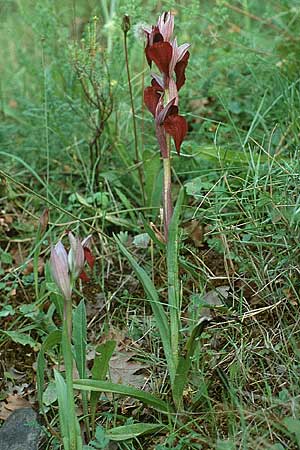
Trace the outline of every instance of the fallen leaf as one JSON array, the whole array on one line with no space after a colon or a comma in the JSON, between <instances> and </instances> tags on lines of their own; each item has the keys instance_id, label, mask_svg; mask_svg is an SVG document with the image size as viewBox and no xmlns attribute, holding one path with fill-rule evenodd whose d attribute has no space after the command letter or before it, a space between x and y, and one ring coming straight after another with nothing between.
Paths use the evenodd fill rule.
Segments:
<instances>
[{"instance_id":1,"label":"fallen leaf","mask_svg":"<svg viewBox=\"0 0 300 450\"><path fill-rule=\"evenodd\" d=\"M24 274L22 275L28 275L34 271L34 266L32 261L30 261L26 266L22 273ZM43 274L44 268L44 259L41 257L39 257L38 260L38 272L40 275Z\"/></svg>"},{"instance_id":2,"label":"fallen leaf","mask_svg":"<svg viewBox=\"0 0 300 450\"><path fill-rule=\"evenodd\" d=\"M188 235L188 236L193 242L196 248L203 247L204 243L203 242L204 231L204 227L198 220L194 219L193 219L186 223L184 228Z\"/></svg>"},{"instance_id":3,"label":"fallen leaf","mask_svg":"<svg viewBox=\"0 0 300 450\"><path fill-rule=\"evenodd\" d=\"M148 367L149 366L136 361L131 361L131 358L135 355L132 353L119 352L112 357L109 363L109 370L110 378L113 383L119 383L133 386L138 388L143 386L145 383L145 377L141 374L137 374L137 372Z\"/></svg>"},{"instance_id":4,"label":"fallen leaf","mask_svg":"<svg viewBox=\"0 0 300 450\"><path fill-rule=\"evenodd\" d=\"M220 286L215 288L215 289L208 292L203 296L202 302L204 306L201 307L200 317L212 317L212 311L214 307L223 305L226 299L228 298L229 294L230 286ZM208 308L210 304L212 308Z\"/></svg>"},{"instance_id":5,"label":"fallen leaf","mask_svg":"<svg viewBox=\"0 0 300 450\"><path fill-rule=\"evenodd\" d=\"M9 417L12 412L18 409L26 407L31 407L31 404L25 399L17 394L13 394L15 395L8 395L8 396L4 401L0 402L0 418L1 420L5 420Z\"/></svg>"}]
</instances>

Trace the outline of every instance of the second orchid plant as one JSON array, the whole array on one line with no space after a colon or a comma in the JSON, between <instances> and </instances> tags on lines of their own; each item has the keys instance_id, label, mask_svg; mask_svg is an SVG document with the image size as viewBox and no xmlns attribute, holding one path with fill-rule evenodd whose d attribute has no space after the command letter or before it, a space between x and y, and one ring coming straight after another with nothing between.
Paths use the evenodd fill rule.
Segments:
<instances>
[{"instance_id":1,"label":"second orchid plant","mask_svg":"<svg viewBox=\"0 0 300 450\"><path fill-rule=\"evenodd\" d=\"M79 277L84 280L89 280L84 270L85 261L93 270L94 260L89 247L91 235L82 240L69 232L68 235L70 246L69 253L60 240L53 248L52 246L50 260L50 268L53 279L63 297L63 321L61 341L65 370L65 379L61 376L60 372L55 371L55 378L60 414L60 421L62 438L65 450L82 450L82 441L80 428L76 413L73 384L73 360L75 359L77 369L80 376L85 378L86 374L85 367L86 333L86 318L84 301L81 302L73 313L72 294L76 281ZM90 438L88 414L88 403L87 394L83 393L82 398L87 436Z\"/></svg>"},{"instance_id":2,"label":"second orchid plant","mask_svg":"<svg viewBox=\"0 0 300 450\"><path fill-rule=\"evenodd\" d=\"M189 58L189 50L190 44L186 43L178 46L176 37L172 38L174 27L174 15L170 12L165 12L158 19L157 25L150 27L145 27L144 30L147 38L145 52L148 63L150 67L155 64L160 73L151 73L152 80L151 85L144 90L144 101L148 109L154 117L156 134L163 162L164 183L163 186L163 210L164 232L165 239L167 242L169 226L173 212L171 193L171 154L170 156L171 145L170 138L173 138L176 150L178 154L183 140L187 134L188 128L185 118L179 115L179 91L185 83L185 72Z\"/></svg>"}]
</instances>

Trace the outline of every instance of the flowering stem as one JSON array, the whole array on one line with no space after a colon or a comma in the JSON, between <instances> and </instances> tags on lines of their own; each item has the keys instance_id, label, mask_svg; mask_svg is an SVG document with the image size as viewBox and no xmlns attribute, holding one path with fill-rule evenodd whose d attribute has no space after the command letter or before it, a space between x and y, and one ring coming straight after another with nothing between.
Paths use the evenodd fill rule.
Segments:
<instances>
[{"instance_id":1,"label":"flowering stem","mask_svg":"<svg viewBox=\"0 0 300 450\"><path fill-rule=\"evenodd\" d=\"M171 191L171 164L170 151L168 158L163 158L163 211L164 231L165 241L167 242L168 238L168 234L169 226L172 216L173 212L172 204ZM170 148L170 141L169 136L167 140L168 144L168 148Z\"/></svg>"},{"instance_id":2,"label":"flowering stem","mask_svg":"<svg viewBox=\"0 0 300 450\"><path fill-rule=\"evenodd\" d=\"M73 382L73 367L72 344L72 303L71 298L65 298L64 305L64 313L63 336L63 351L65 370L65 375L67 390L67 403L69 411L65 413L70 414L70 427L69 431L70 449L73 450L77 450L76 425L76 417L74 397Z\"/></svg>"},{"instance_id":3,"label":"flowering stem","mask_svg":"<svg viewBox=\"0 0 300 450\"><path fill-rule=\"evenodd\" d=\"M71 345L72 335L72 300L70 299L65 299L64 304L64 320L66 323L67 327L67 331L68 339Z\"/></svg>"},{"instance_id":4,"label":"flowering stem","mask_svg":"<svg viewBox=\"0 0 300 450\"><path fill-rule=\"evenodd\" d=\"M63 336L63 351L65 370L65 376L68 396L67 403L69 409L68 414L70 414L70 427L69 432L70 446L70 450L78 450L78 443L77 438L78 432L76 424L76 414L74 397L73 380L73 366L72 343L72 298L64 297L64 313ZM71 293L73 283L72 276L70 281L71 287Z\"/></svg>"}]
</instances>

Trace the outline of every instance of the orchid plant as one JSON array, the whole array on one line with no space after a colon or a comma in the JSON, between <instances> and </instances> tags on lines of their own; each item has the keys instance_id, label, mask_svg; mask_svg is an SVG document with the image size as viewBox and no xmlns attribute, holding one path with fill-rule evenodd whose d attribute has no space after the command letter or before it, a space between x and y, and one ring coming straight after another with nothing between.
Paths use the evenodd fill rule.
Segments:
<instances>
[{"instance_id":1,"label":"orchid plant","mask_svg":"<svg viewBox=\"0 0 300 450\"><path fill-rule=\"evenodd\" d=\"M144 93L144 101L148 109L154 117L156 134L163 162L164 181L163 188L163 210L164 232L165 239L167 242L169 226L173 212L171 193L171 157L170 152L171 148L170 137L173 138L176 150L179 156L182 142L186 135L188 130L187 122L184 117L180 116L178 112L179 96L179 91L185 83L185 72L189 58L189 50L190 44L186 43L178 46L176 37L172 38L174 27L174 15L170 12L165 12L158 19L157 25L150 27L145 27L144 31L146 35L146 45L145 52L148 63L151 68L153 62L157 67L161 74L151 73L152 80L151 85L145 88Z\"/></svg>"},{"instance_id":2,"label":"orchid plant","mask_svg":"<svg viewBox=\"0 0 300 450\"><path fill-rule=\"evenodd\" d=\"M178 46L176 38L172 38L174 27L174 15L170 12L165 12L159 18L156 26L143 28L147 38L145 52L150 68L154 62L160 73L152 73L151 86L146 87L144 91L144 102L154 118L156 134L163 162L164 181L163 192L163 210L164 232L167 272L168 302L160 301L159 291L147 273L140 265L116 236L116 240L121 251L130 263L143 287L151 306L160 335L167 365L174 404L178 410L182 409L184 390L188 381L188 376L193 356L197 346L197 341L210 319L206 317L200 319L198 323L194 326L188 339L183 332L184 326L181 313L182 303L182 295L180 287L179 270L178 245L179 241L178 234L180 214L185 191L181 189L173 212L171 193L171 138L173 139L177 153L180 154L181 144L187 133L188 128L186 120L179 113L179 91L185 83L185 72L189 58L189 43Z\"/></svg>"},{"instance_id":3,"label":"orchid plant","mask_svg":"<svg viewBox=\"0 0 300 450\"><path fill-rule=\"evenodd\" d=\"M94 263L94 258L91 253L89 246L91 235L90 235L81 241L79 237L75 237L70 231L68 234L70 245L69 254L60 240L51 250L50 265L52 276L57 286L60 290L64 299L64 318L68 325L68 332L69 338L71 338L72 332L72 303L71 299L72 295L72 290L75 282L78 277L86 281L90 280L83 269L86 260L91 269L93 269Z\"/></svg>"},{"instance_id":4,"label":"orchid plant","mask_svg":"<svg viewBox=\"0 0 300 450\"><path fill-rule=\"evenodd\" d=\"M62 346L65 370L65 382L59 372L55 372L55 377L58 395L59 406L62 411L60 415L60 419L63 441L65 450L82 450L82 442L79 424L76 416L73 387L73 359L72 342L76 345L76 337L72 336L73 330L73 319L72 292L76 281L79 277L85 280L89 280L84 270L85 261L93 269L94 261L90 248L91 235L82 240L69 232L68 234L70 245L70 249L68 253L61 241L51 248L50 268L53 279L62 294L64 301L64 318L62 336ZM82 361L83 355L76 358L78 353L75 348L75 357L77 368L81 375L85 377L85 367ZM89 435L87 396L84 393L82 397L84 413L86 418L86 428ZM80 318L86 315L83 301L75 311ZM80 338L79 347L84 349L84 332L80 331ZM67 408L69 414L66 418L63 410ZM81 321L85 330L85 317Z\"/></svg>"}]
</instances>

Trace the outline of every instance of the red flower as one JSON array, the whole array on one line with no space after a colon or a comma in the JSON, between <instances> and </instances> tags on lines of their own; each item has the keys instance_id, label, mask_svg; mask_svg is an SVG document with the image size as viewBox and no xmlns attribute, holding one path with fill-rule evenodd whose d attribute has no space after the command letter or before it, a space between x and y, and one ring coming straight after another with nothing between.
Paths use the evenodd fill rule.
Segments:
<instances>
[{"instance_id":1,"label":"red flower","mask_svg":"<svg viewBox=\"0 0 300 450\"><path fill-rule=\"evenodd\" d=\"M92 236L90 235L84 239L81 243L83 248L84 256L84 262L85 260L92 271L94 266L95 261L95 257L93 256L91 251L90 248L90 241ZM83 280L82 281L86 282L90 281L90 279L87 275L83 269L78 277Z\"/></svg>"},{"instance_id":2,"label":"red flower","mask_svg":"<svg viewBox=\"0 0 300 450\"><path fill-rule=\"evenodd\" d=\"M173 50L171 44L168 42L158 42L146 48L146 56L149 63L150 60L150 66L153 61L161 72L167 77L169 76L169 69L172 57Z\"/></svg>"},{"instance_id":3,"label":"red flower","mask_svg":"<svg viewBox=\"0 0 300 450\"><path fill-rule=\"evenodd\" d=\"M169 158L167 143L166 138L166 133L172 136L178 155L180 154L180 147L183 140L187 132L188 128L186 120L178 114L178 108L175 104L176 99L174 97L164 108L160 100L156 108L155 120L156 128L156 134L160 147L161 153L163 158Z\"/></svg>"}]
</instances>

